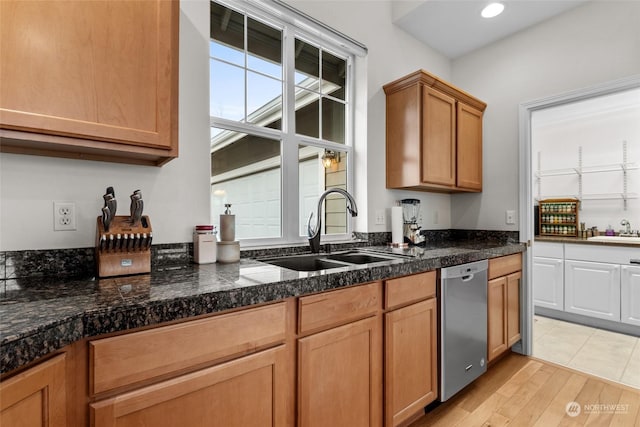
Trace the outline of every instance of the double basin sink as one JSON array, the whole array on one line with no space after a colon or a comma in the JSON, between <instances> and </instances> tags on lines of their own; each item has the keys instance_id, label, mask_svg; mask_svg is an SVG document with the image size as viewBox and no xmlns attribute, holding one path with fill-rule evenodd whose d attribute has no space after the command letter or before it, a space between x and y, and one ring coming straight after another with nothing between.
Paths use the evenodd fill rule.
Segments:
<instances>
[{"instance_id":1,"label":"double basin sink","mask_svg":"<svg viewBox=\"0 0 640 427\"><path fill-rule=\"evenodd\" d=\"M378 265L384 263L389 263L410 257L406 255L396 255L377 253L361 250L351 250L347 251L331 253L299 255L260 259L262 262L297 271L312 272L340 268L357 265L370 264Z\"/></svg>"}]
</instances>

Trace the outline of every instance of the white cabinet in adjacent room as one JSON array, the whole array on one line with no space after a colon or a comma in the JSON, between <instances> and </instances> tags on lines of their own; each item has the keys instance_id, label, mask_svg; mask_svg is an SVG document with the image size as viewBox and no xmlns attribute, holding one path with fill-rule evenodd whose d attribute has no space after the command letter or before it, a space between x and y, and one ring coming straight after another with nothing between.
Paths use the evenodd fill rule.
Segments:
<instances>
[{"instance_id":1,"label":"white cabinet in adjacent room","mask_svg":"<svg viewBox=\"0 0 640 427\"><path fill-rule=\"evenodd\" d=\"M614 321L620 321L620 265L605 263L569 260L565 260L565 311L582 315Z\"/></svg>"},{"instance_id":2,"label":"white cabinet in adjacent room","mask_svg":"<svg viewBox=\"0 0 640 427\"><path fill-rule=\"evenodd\" d=\"M536 241L533 246L533 296L535 306L547 308L562 311L564 310L564 246L562 243L540 242Z\"/></svg>"},{"instance_id":3,"label":"white cabinet in adjacent room","mask_svg":"<svg viewBox=\"0 0 640 427\"><path fill-rule=\"evenodd\" d=\"M564 282L563 259L540 257L533 257L533 272L534 284L533 288L534 302L536 306L559 310L564 310Z\"/></svg>"},{"instance_id":4,"label":"white cabinet in adjacent room","mask_svg":"<svg viewBox=\"0 0 640 427\"><path fill-rule=\"evenodd\" d=\"M640 266L622 266L621 271L621 322L639 326L640 326Z\"/></svg>"}]
</instances>

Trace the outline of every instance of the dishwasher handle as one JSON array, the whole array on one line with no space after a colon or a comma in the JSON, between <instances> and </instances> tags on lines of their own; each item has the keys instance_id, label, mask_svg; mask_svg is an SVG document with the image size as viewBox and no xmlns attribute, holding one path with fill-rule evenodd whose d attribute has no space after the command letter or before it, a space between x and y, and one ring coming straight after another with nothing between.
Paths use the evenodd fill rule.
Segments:
<instances>
[{"instance_id":1,"label":"dishwasher handle","mask_svg":"<svg viewBox=\"0 0 640 427\"><path fill-rule=\"evenodd\" d=\"M640 264L640 259L630 259L630 264Z\"/></svg>"},{"instance_id":2,"label":"dishwasher handle","mask_svg":"<svg viewBox=\"0 0 640 427\"><path fill-rule=\"evenodd\" d=\"M475 274L471 273L473 274L471 274L461 277L462 282L466 282L470 281L474 278Z\"/></svg>"}]
</instances>

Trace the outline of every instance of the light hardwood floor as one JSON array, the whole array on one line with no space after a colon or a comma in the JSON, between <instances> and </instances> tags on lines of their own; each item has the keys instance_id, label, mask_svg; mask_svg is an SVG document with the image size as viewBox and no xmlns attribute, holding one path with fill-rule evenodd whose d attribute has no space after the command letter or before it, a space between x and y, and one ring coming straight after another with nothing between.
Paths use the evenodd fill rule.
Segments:
<instances>
[{"instance_id":1,"label":"light hardwood floor","mask_svg":"<svg viewBox=\"0 0 640 427\"><path fill-rule=\"evenodd\" d=\"M550 427L555 426L640 426L640 390L537 359L511 353L495 364L480 378L446 402L437 407L412 424L411 427L441 426L522 426Z\"/></svg>"}]
</instances>

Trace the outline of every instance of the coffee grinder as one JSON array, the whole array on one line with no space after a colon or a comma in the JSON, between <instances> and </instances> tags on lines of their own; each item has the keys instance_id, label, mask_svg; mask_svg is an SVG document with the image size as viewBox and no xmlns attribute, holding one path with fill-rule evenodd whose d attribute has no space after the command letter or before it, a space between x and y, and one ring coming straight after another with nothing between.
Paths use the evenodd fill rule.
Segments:
<instances>
[{"instance_id":1,"label":"coffee grinder","mask_svg":"<svg viewBox=\"0 0 640 427\"><path fill-rule=\"evenodd\" d=\"M420 208L420 200L416 199L402 199L401 202L403 213L403 219L404 223L403 230L405 243L409 243L411 245L419 245L425 242L425 237L420 234L421 226L418 225L418 221Z\"/></svg>"}]
</instances>

